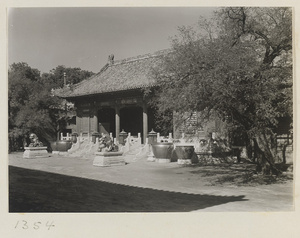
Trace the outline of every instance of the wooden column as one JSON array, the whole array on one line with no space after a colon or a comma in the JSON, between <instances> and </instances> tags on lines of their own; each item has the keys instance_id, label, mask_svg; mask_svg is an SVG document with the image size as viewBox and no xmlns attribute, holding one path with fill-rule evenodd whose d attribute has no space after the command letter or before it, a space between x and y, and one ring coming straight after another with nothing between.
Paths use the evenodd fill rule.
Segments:
<instances>
[{"instance_id":1,"label":"wooden column","mask_svg":"<svg viewBox=\"0 0 300 238\"><path fill-rule=\"evenodd\" d=\"M90 124L90 111L87 118L88 128L88 139L90 139L91 133L90 129L91 131Z\"/></svg>"},{"instance_id":2,"label":"wooden column","mask_svg":"<svg viewBox=\"0 0 300 238\"><path fill-rule=\"evenodd\" d=\"M147 107L146 103L143 103L143 143L146 143L146 140L148 132L148 120Z\"/></svg>"},{"instance_id":3,"label":"wooden column","mask_svg":"<svg viewBox=\"0 0 300 238\"><path fill-rule=\"evenodd\" d=\"M98 114L97 116L98 111L95 107L93 110L93 132L98 132Z\"/></svg>"},{"instance_id":4,"label":"wooden column","mask_svg":"<svg viewBox=\"0 0 300 238\"><path fill-rule=\"evenodd\" d=\"M76 132L79 133L80 133L81 129L81 119L77 114L76 117Z\"/></svg>"},{"instance_id":5,"label":"wooden column","mask_svg":"<svg viewBox=\"0 0 300 238\"><path fill-rule=\"evenodd\" d=\"M120 125L120 109L117 105L115 108L115 123L116 137L116 141L119 142Z\"/></svg>"}]
</instances>

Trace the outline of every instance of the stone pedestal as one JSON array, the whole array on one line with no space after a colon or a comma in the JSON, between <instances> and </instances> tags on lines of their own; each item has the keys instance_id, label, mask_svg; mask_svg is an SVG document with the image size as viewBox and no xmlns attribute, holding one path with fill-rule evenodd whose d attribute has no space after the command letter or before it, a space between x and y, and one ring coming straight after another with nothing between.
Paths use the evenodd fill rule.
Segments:
<instances>
[{"instance_id":1,"label":"stone pedestal","mask_svg":"<svg viewBox=\"0 0 300 238\"><path fill-rule=\"evenodd\" d=\"M24 147L25 150L23 154L23 158L30 159L41 158L50 157L50 156L47 150L47 147Z\"/></svg>"},{"instance_id":2,"label":"stone pedestal","mask_svg":"<svg viewBox=\"0 0 300 238\"><path fill-rule=\"evenodd\" d=\"M147 161L150 162L154 162L156 160L153 153L152 149L152 145L149 144L148 146L148 150L149 152L147 156Z\"/></svg>"},{"instance_id":3,"label":"stone pedestal","mask_svg":"<svg viewBox=\"0 0 300 238\"><path fill-rule=\"evenodd\" d=\"M125 161L122 155L123 155L123 152L96 152L95 155L96 155L94 159L93 164L95 166L108 167L110 166L125 165Z\"/></svg>"}]
</instances>

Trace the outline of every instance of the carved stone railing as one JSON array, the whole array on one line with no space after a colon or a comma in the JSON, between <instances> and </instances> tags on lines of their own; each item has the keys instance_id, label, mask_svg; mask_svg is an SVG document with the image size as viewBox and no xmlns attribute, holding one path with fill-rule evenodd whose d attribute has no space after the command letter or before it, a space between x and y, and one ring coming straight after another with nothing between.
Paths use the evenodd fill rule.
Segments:
<instances>
[{"instance_id":1,"label":"carved stone railing","mask_svg":"<svg viewBox=\"0 0 300 238\"><path fill-rule=\"evenodd\" d=\"M139 132L137 137L131 136L131 133L128 133L128 135L126 139L125 138L126 143L125 144L122 148L123 153L127 153L127 152L131 151L140 147L142 143L141 142L141 132L140 134Z\"/></svg>"},{"instance_id":2,"label":"carved stone railing","mask_svg":"<svg viewBox=\"0 0 300 238\"><path fill-rule=\"evenodd\" d=\"M60 135L60 140L71 140L72 138L70 134L68 132L65 137L62 132Z\"/></svg>"},{"instance_id":3,"label":"carved stone railing","mask_svg":"<svg viewBox=\"0 0 300 238\"><path fill-rule=\"evenodd\" d=\"M173 140L172 133L168 133L170 134L166 137L162 136L160 136L160 133L157 133L157 142L173 142Z\"/></svg>"}]
</instances>

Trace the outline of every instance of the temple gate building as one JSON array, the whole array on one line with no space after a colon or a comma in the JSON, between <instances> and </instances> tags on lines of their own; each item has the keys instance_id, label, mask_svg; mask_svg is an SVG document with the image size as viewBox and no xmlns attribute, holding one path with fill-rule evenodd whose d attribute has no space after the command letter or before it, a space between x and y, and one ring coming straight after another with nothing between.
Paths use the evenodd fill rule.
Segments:
<instances>
[{"instance_id":1,"label":"temple gate building","mask_svg":"<svg viewBox=\"0 0 300 238\"><path fill-rule=\"evenodd\" d=\"M59 96L64 98L74 103L76 108L76 124L72 128L72 132L76 132L83 135L89 135L94 132L105 133L112 133L114 137L118 139L121 129L134 135L140 133L144 142L149 131L155 128L154 110L148 104L147 100L144 96L143 89L155 86L155 80L151 74L153 67L159 66L162 58L165 54L165 51L160 51L153 54L143 55L118 61L114 61L114 56L110 55L107 63L98 73L87 79L77 84L65 88L59 92Z\"/></svg>"},{"instance_id":2,"label":"temple gate building","mask_svg":"<svg viewBox=\"0 0 300 238\"><path fill-rule=\"evenodd\" d=\"M170 51L166 50L150 54L142 55L122 60L114 61L114 56L110 55L108 59L108 63L96 74L91 77L84 80L77 84L66 86L62 89L56 90L56 94L70 102L74 103L76 110L76 120L71 120L71 124L68 126L69 132L76 132L83 136L90 136L96 132L108 134L112 133L112 136L118 140L121 131L130 132L133 137L140 133L144 144L148 134L151 129L157 132L155 120L155 110L151 108L143 90L147 88L158 86L153 74L153 68L159 67L163 59ZM177 128L173 128L172 132L176 139L181 132L189 134L199 139L200 137L207 138L208 134L213 137L217 134L222 131L222 122L217 119L210 121L204 125L199 124L197 120L199 112L194 112L191 118ZM280 121L278 128L278 140L293 140L288 131L289 129L290 119ZM229 139L235 144L231 134ZM173 117L173 121L177 118Z\"/></svg>"}]
</instances>

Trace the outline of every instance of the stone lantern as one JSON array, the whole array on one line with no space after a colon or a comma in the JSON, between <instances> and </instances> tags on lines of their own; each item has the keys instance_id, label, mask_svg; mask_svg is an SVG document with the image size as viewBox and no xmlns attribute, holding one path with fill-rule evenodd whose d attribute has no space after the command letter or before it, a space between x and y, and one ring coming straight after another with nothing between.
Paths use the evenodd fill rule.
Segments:
<instances>
[{"instance_id":1,"label":"stone lantern","mask_svg":"<svg viewBox=\"0 0 300 238\"><path fill-rule=\"evenodd\" d=\"M99 138L100 136L101 135L97 132L94 132L92 135L92 142L95 143L96 143L96 138Z\"/></svg>"},{"instance_id":2,"label":"stone lantern","mask_svg":"<svg viewBox=\"0 0 300 238\"><path fill-rule=\"evenodd\" d=\"M119 137L119 144L125 145L125 141L128 135L128 133L124 131L124 129L120 132Z\"/></svg>"},{"instance_id":3,"label":"stone lantern","mask_svg":"<svg viewBox=\"0 0 300 238\"><path fill-rule=\"evenodd\" d=\"M148 138L149 152L147 161L152 162L156 161L155 160L152 147L153 144L157 143L157 133L152 129L150 133L149 131Z\"/></svg>"},{"instance_id":4,"label":"stone lantern","mask_svg":"<svg viewBox=\"0 0 300 238\"><path fill-rule=\"evenodd\" d=\"M73 144L74 142L74 145L77 141L78 133L74 132L71 134L72 139L71 140Z\"/></svg>"},{"instance_id":5,"label":"stone lantern","mask_svg":"<svg viewBox=\"0 0 300 238\"><path fill-rule=\"evenodd\" d=\"M149 131L148 138L148 144L152 145L157 142L157 133L152 129L150 133Z\"/></svg>"}]
</instances>

